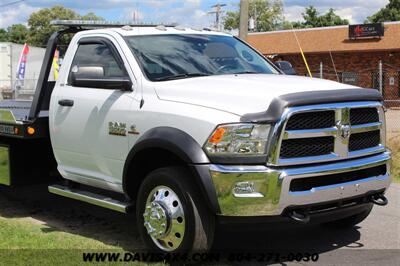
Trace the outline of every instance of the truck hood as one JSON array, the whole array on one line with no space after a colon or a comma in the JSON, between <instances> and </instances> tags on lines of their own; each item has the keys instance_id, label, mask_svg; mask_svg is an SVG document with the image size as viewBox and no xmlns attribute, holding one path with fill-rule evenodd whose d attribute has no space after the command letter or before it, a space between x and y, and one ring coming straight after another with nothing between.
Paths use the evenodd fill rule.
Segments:
<instances>
[{"instance_id":1,"label":"truck hood","mask_svg":"<svg viewBox=\"0 0 400 266\"><path fill-rule=\"evenodd\" d=\"M172 81L159 82L155 87L156 93L161 100L173 101L197 105L225 111L241 116L248 113L253 113L265 111L274 98L286 94L301 92L328 90L348 89L356 87L322 79L294 76L263 74L244 74L242 75L224 75L204 77L190 78Z\"/></svg>"}]
</instances>

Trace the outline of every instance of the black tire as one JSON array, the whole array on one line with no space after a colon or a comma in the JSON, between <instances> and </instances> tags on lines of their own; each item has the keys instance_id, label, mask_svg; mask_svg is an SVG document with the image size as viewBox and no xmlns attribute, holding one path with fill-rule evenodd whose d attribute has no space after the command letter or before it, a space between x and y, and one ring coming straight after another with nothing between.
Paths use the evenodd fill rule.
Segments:
<instances>
[{"instance_id":1,"label":"black tire","mask_svg":"<svg viewBox=\"0 0 400 266\"><path fill-rule=\"evenodd\" d=\"M189 170L183 167L167 167L155 170L149 174L147 176L141 185L137 197L137 202L136 215L138 230L148 250L152 251L168 253L183 252L207 251L211 248L214 236L215 224L215 216L210 212L200 194L199 190L193 177ZM156 245L152 238L148 233L144 223L145 220L143 215L146 207L146 202L150 193L159 186L165 186L171 188L176 195L178 196L184 211L185 230L179 247L172 251L167 251L162 249Z\"/></svg>"},{"instance_id":2,"label":"black tire","mask_svg":"<svg viewBox=\"0 0 400 266\"><path fill-rule=\"evenodd\" d=\"M360 223L368 217L372 210L373 204L370 204L370 205L367 210L364 211L355 215L347 217L343 219L337 220L323 224L326 226L330 228L338 228L340 229L351 228Z\"/></svg>"}]
</instances>

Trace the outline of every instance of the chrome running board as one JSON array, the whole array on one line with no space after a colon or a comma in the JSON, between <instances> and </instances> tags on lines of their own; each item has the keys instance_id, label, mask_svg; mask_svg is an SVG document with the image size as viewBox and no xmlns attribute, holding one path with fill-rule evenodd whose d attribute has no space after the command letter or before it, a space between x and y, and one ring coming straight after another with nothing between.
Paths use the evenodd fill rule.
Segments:
<instances>
[{"instance_id":1,"label":"chrome running board","mask_svg":"<svg viewBox=\"0 0 400 266\"><path fill-rule=\"evenodd\" d=\"M104 195L97 194L90 192L57 184L55 185L50 185L48 188L49 192L55 194L69 198L77 200L105 208L124 213L128 213L128 210L131 205L126 202L122 202Z\"/></svg>"}]
</instances>

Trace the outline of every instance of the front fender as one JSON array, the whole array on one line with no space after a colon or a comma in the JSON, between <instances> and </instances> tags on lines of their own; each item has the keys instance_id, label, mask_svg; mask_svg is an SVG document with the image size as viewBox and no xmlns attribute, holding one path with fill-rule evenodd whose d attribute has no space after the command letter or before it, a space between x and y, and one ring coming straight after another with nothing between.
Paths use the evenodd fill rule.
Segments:
<instances>
[{"instance_id":1,"label":"front fender","mask_svg":"<svg viewBox=\"0 0 400 266\"><path fill-rule=\"evenodd\" d=\"M178 157L189 167L192 172L197 184L200 188L201 193L211 209L214 213L219 213L219 207L214 186L209 170L210 161L200 145L195 139L185 132L179 129L170 127L158 127L150 130L143 134L138 140L129 153L124 167L123 176L123 188L126 193L127 189L127 183L129 165L138 153L147 149L152 149L154 148L163 149L172 153Z\"/></svg>"}]
</instances>

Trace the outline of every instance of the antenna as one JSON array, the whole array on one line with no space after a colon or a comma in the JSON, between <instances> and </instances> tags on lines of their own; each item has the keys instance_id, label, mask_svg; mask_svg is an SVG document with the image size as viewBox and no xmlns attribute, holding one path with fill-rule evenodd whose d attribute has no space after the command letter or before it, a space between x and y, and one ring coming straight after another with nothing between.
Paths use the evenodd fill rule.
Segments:
<instances>
[{"instance_id":1,"label":"antenna","mask_svg":"<svg viewBox=\"0 0 400 266\"><path fill-rule=\"evenodd\" d=\"M331 61L333 66L337 81L340 82L339 76L337 70L335 62L333 56L331 47L331 43L330 41L328 42L329 48L329 53ZM322 21L322 17L320 17L321 26L323 26Z\"/></svg>"},{"instance_id":2,"label":"antenna","mask_svg":"<svg viewBox=\"0 0 400 266\"><path fill-rule=\"evenodd\" d=\"M310 78L313 78L309 65L303 50L299 40L295 29L294 28L292 23L290 23L292 33L293 33L301 54L303 61L305 65ZM283 0L283 6L285 6L285 2Z\"/></svg>"},{"instance_id":3,"label":"antenna","mask_svg":"<svg viewBox=\"0 0 400 266\"><path fill-rule=\"evenodd\" d=\"M223 12L222 7L227 6L226 4L218 3L210 7L214 9L213 11L209 11L208 14L215 14L215 25L214 23L215 28L220 29L220 16L224 11Z\"/></svg>"}]
</instances>

